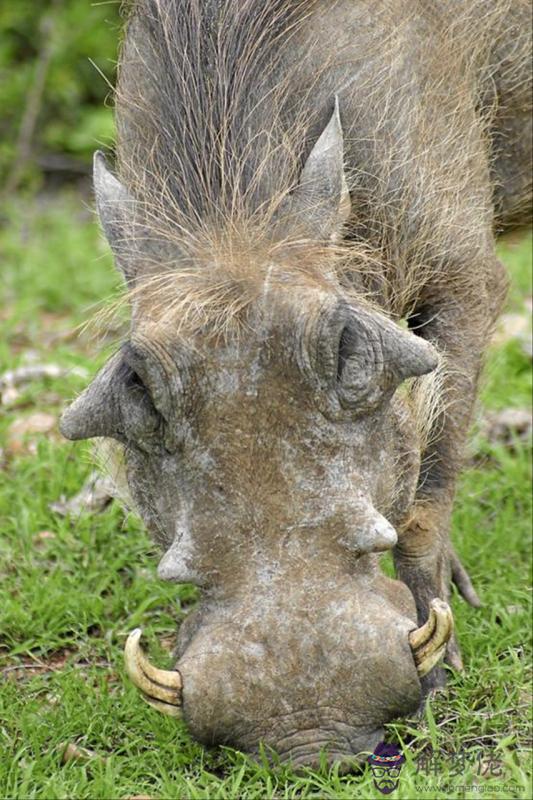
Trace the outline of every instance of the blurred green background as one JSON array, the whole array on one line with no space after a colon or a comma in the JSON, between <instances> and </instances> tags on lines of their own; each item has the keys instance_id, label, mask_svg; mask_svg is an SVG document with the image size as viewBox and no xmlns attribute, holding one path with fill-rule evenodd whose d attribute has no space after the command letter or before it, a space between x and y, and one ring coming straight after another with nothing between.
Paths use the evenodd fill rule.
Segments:
<instances>
[{"instance_id":1,"label":"blurred green background","mask_svg":"<svg viewBox=\"0 0 533 800\"><path fill-rule=\"evenodd\" d=\"M120 1L62 0L17 0L0 4L0 183L10 190L17 188L38 188L46 178L70 178L88 171L92 152L98 143L111 144L113 135L113 116L108 99L115 74L117 43L120 33Z\"/></svg>"}]
</instances>

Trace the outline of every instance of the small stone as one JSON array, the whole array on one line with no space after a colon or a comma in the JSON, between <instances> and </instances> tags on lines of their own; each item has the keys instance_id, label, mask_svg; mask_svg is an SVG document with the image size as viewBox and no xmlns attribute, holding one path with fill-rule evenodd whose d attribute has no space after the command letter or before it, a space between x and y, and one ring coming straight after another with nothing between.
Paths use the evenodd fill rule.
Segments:
<instances>
[{"instance_id":1,"label":"small stone","mask_svg":"<svg viewBox=\"0 0 533 800\"><path fill-rule=\"evenodd\" d=\"M52 433L56 427L56 416L42 412L36 412L28 416L16 419L9 427L7 433L7 453L11 455L29 453L35 453L37 448L35 441L31 441L31 437L42 436Z\"/></svg>"},{"instance_id":2,"label":"small stone","mask_svg":"<svg viewBox=\"0 0 533 800\"><path fill-rule=\"evenodd\" d=\"M99 513L105 510L113 499L114 495L114 491L112 482L107 476L103 476L93 471L79 492L74 496L68 500L63 497L56 501L49 504L50 509L61 516L65 516L72 515L77 516L82 513Z\"/></svg>"},{"instance_id":3,"label":"small stone","mask_svg":"<svg viewBox=\"0 0 533 800\"><path fill-rule=\"evenodd\" d=\"M63 764L71 762L85 762L95 758L100 758L97 753L87 748L81 747L73 743L64 743L60 746L62 750L61 760Z\"/></svg>"},{"instance_id":4,"label":"small stone","mask_svg":"<svg viewBox=\"0 0 533 800\"><path fill-rule=\"evenodd\" d=\"M33 543L37 545L41 544L46 541L55 539L56 535L51 531L47 530L43 530L35 534L32 539Z\"/></svg>"},{"instance_id":5,"label":"small stone","mask_svg":"<svg viewBox=\"0 0 533 800\"><path fill-rule=\"evenodd\" d=\"M527 335L531 326L527 314L508 313L501 316L498 322L492 341L493 346L502 346L512 339L520 338Z\"/></svg>"},{"instance_id":6,"label":"small stone","mask_svg":"<svg viewBox=\"0 0 533 800\"><path fill-rule=\"evenodd\" d=\"M482 428L483 432L490 442L508 445L512 445L513 440L517 438L522 441L526 441L531 437L533 424L531 409L521 408L508 408L497 412L487 412Z\"/></svg>"}]
</instances>

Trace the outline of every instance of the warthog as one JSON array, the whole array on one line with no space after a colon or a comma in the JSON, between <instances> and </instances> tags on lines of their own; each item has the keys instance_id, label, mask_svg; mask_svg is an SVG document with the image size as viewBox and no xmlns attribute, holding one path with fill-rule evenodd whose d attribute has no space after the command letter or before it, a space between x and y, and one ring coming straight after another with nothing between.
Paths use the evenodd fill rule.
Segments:
<instances>
[{"instance_id":1,"label":"warthog","mask_svg":"<svg viewBox=\"0 0 533 800\"><path fill-rule=\"evenodd\" d=\"M174 670L158 670L147 662L135 630L126 644L126 669L151 704L168 714L182 713L193 735L206 744L227 743L254 754L262 743L294 764L316 764L323 749L331 760L348 761L379 742L386 722L417 709L424 691L441 683L444 672L436 664L447 647L449 664L462 666L447 602L451 580L473 606L479 600L449 541L450 512L483 354L507 281L495 253L495 234L523 223L530 206L528 52L530 2L494 0L136 0L127 23L117 86L118 145L115 175L100 154L95 156L94 185L101 224L125 279L132 314L129 338L62 418L62 432L70 439L101 437L114 440L134 505L163 552L158 571L162 580L197 584L201 601L181 626ZM384 577L377 559L392 549L398 580Z\"/></svg>"}]
</instances>

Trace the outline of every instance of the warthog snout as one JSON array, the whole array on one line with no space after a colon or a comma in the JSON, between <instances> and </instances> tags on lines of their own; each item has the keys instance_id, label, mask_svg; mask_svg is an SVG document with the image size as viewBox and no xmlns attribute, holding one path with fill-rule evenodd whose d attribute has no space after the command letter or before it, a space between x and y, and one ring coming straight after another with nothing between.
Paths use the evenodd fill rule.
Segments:
<instances>
[{"instance_id":1,"label":"warthog snout","mask_svg":"<svg viewBox=\"0 0 533 800\"><path fill-rule=\"evenodd\" d=\"M374 573L363 591L348 577L334 587L326 575L304 578L297 589L288 587L281 575L275 596L265 596L260 590L243 596L238 603L204 609L182 634L175 670L161 671L150 664L140 647L140 630L132 632L125 647L128 674L150 704L173 717L182 713L192 733L207 745L228 744L255 754L263 746L294 766L318 766L321 758L349 763L358 755L372 750L383 735L383 726L394 718L414 711L421 700L419 678L439 660L451 632L451 615L445 603L435 600L429 622L416 630L412 602L404 586Z\"/></svg>"}]
</instances>

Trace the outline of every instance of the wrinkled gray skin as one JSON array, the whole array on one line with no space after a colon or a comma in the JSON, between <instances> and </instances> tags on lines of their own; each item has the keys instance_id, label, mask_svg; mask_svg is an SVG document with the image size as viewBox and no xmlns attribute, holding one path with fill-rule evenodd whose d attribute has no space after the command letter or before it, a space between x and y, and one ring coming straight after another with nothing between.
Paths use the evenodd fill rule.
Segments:
<instances>
[{"instance_id":1,"label":"wrinkled gray skin","mask_svg":"<svg viewBox=\"0 0 533 800\"><path fill-rule=\"evenodd\" d=\"M501 268L494 254L493 227L496 201L500 226L513 225L524 196L523 175L508 152L497 159L499 195L494 199L487 144L473 106L463 110L464 140L476 152L459 205L424 204L424 226L442 232L437 242L426 241L426 259L440 279L421 288L415 313L424 319L423 340L361 304L333 281L330 288L305 283L265 286L241 342L197 338L188 348L138 302L130 339L62 418L62 432L71 439L105 435L125 444L129 487L147 528L165 551L158 569L161 579L198 584L203 599L181 628L176 665L183 678L184 716L193 735L205 743L226 743L254 753L262 742L296 764L316 764L321 748L340 761L375 746L389 720L416 710L422 691L408 643L408 632L425 619L431 597L447 597L452 560L447 537L454 482L471 408L483 345L504 291ZM386 142L374 138L384 106L357 93L365 71L379 73L380 51L370 63L360 63L357 81L346 59L331 67L317 93L312 140L294 201L294 216L322 239L335 238L347 216L343 164L378 174ZM319 31L324 53L352 46L355 53L381 22L371 3L347 1L320 4L289 51L312 73L316 64L305 62L306 42ZM462 399L438 423L442 435L429 451L420 454L410 412L395 390L405 378L430 372L438 362L432 342L447 353L450 368L445 397ZM134 200L97 158L94 184L103 228L129 281L137 278L143 253L128 261L121 250ZM423 82L426 68L417 43L435 34L423 3L398 48L397 87L388 87L389 115L396 123L409 108L412 75ZM406 135L404 160L391 175L391 198L399 186L412 188L413 207L405 209L403 247L418 233L416 219L420 197L441 196L430 172L415 176L411 165L427 143ZM452 65L446 68L448 87L439 107L418 107L411 117L444 141L449 121L442 104L454 104L462 91ZM383 577L377 567L377 553L394 547L400 582ZM453 283L458 271L475 278L475 297ZM422 511L407 530L403 524L416 498ZM390 18L402 20L404 3L386 3ZM337 111L331 116L331 97L338 92L346 147ZM467 241L453 240L458 222L471 233ZM450 183L465 179L446 164ZM370 242L377 234L369 226L364 234ZM445 247L442 230L452 231Z\"/></svg>"},{"instance_id":2,"label":"wrinkled gray skin","mask_svg":"<svg viewBox=\"0 0 533 800\"><path fill-rule=\"evenodd\" d=\"M204 599L181 628L177 665L184 679L184 716L192 733L204 743L230 743L253 753L261 740L297 764L317 763L320 747L339 760L374 746L383 735L382 724L417 707L421 690L406 635L415 627L416 612L406 587L379 574L373 552L390 549L396 541L395 528L414 497L419 461L412 424L400 400L391 401L390 393L404 374L429 369L437 362L429 345L324 293L313 315L300 302L274 303L281 316L262 322L264 334L246 345L223 347L187 358L138 326L131 345L127 344L63 418L62 431L71 438L90 408L94 434L113 435L128 442L128 483L149 530L165 551L158 570L161 579L195 583L204 589ZM346 382L337 379L339 340L348 323L357 334L357 352L347 356ZM375 362L386 362L386 333L390 331L392 354L404 338L403 363L389 373ZM143 390L132 391L134 369L168 422L164 424Z\"/></svg>"}]
</instances>

